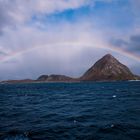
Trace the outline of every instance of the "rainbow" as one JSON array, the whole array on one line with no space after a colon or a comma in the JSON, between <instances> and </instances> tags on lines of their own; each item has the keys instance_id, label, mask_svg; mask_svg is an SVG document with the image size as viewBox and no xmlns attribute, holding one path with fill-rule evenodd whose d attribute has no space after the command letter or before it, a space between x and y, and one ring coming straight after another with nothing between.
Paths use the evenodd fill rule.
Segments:
<instances>
[{"instance_id":1,"label":"rainbow","mask_svg":"<svg viewBox=\"0 0 140 140\"><path fill-rule=\"evenodd\" d=\"M115 52L119 54L132 59L138 62L140 62L140 56L133 53L129 51L125 50L124 49L111 46L107 45L109 46L99 47L101 46L95 47L93 48L98 48L113 51L111 52ZM46 46L47 45L44 45L40 46L33 46L35 47L26 48L22 49L22 48L17 50L17 51L9 53L7 53L9 54L5 56L1 56L0 59L0 63L3 62L4 62L13 58L19 55L21 55L28 52L35 50L33 49L42 48ZM68 43L53 44L53 45L51 44L47 46L53 46L58 45L62 46L63 45L75 46L77 47L83 45L81 46L93 47L93 45L86 43L78 42L80 43L76 42L74 43L73 41L72 43L66 42Z\"/></svg>"}]
</instances>

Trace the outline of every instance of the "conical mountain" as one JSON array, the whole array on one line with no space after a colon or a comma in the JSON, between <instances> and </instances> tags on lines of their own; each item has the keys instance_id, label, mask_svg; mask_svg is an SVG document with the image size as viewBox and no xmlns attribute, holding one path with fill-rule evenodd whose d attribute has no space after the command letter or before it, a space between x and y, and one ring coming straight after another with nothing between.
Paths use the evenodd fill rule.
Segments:
<instances>
[{"instance_id":1,"label":"conical mountain","mask_svg":"<svg viewBox=\"0 0 140 140\"><path fill-rule=\"evenodd\" d=\"M135 77L131 71L130 72L129 68L121 63L115 58L110 54L108 54L106 55L99 60L86 72L85 73L81 78L81 80L86 81L105 81L122 80L134 80L135 78Z\"/></svg>"}]
</instances>

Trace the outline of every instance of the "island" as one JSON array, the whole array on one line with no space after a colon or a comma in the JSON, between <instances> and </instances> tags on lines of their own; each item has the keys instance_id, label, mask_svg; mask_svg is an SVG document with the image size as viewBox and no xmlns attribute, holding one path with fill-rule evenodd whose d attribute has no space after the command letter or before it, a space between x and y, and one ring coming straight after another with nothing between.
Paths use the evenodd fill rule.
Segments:
<instances>
[{"instance_id":1,"label":"island","mask_svg":"<svg viewBox=\"0 0 140 140\"><path fill-rule=\"evenodd\" d=\"M80 77L76 78L69 77L69 76L53 74L51 75L43 75L39 76L36 80L29 79L19 80L13 80L1 81L1 83L25 83L42 82L76 82L93 81L119 81L136 80L140 80L140 76L138 76L132 73L128 67L120 62L113 56L111 54L107 54L100 59L90 68Z\"/></svg>"}]
</instances>

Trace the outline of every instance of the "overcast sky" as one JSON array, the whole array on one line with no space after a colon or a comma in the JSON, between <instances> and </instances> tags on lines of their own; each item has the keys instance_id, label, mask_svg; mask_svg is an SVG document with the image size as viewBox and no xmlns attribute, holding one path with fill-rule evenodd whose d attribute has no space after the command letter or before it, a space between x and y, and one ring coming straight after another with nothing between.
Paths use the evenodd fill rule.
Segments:
<instances>
[{"instance_id":1,"label":"overcast sky","mask_svg":"<svg viewBox=\"0 0 140 140\"><path fill-rule=\"evenodd\" d=\"M140 0L0 0L0 80L30 78L36 79L40 74L63 74L75 77L81 76L82 74L100 58L105 54L110 53L131 69L133 73L140 74Z\"/></svg>"}]
</instances>

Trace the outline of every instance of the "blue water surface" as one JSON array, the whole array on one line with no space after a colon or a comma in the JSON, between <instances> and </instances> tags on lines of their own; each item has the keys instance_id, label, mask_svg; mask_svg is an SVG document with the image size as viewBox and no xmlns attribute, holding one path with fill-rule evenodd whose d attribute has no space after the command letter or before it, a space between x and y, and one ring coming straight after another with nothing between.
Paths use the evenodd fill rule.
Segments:
<instances>
[{"instance_id":1,"label":"blue water surface","mask_svg":"<svg viewBox=\"0 0 140 140\"><path fill-rule=\"evenodd\" d=\"M140 140L140 82L88 82L86 83L47 83L13 84L0 84L0 140Z\"/></svg>"}]
</instances>

